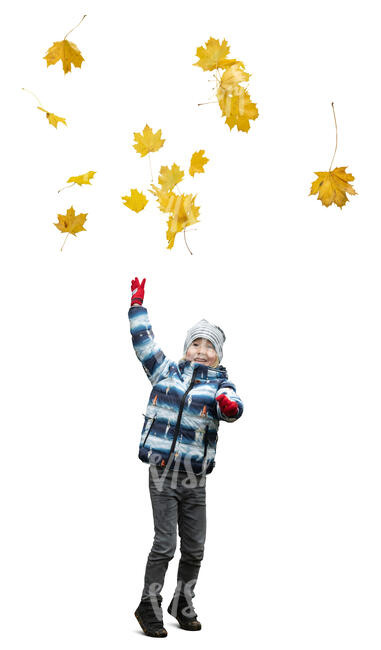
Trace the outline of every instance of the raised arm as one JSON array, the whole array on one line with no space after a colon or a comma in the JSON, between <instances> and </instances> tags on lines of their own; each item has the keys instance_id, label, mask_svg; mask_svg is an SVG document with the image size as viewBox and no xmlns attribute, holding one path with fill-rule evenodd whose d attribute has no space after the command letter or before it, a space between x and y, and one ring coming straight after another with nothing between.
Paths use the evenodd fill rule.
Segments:
<instances>
[{"instance_id":1,"label":"raised arm","mask_svg":"<svg viewBox=\"0 0 381 650\"><path fill-rule=\"evenodd\" d=\"M131 299L131 306L128 313L133 346L136 354L144 369L153 386L167 374L170 362L155 341L153 331L148 316L147 309L143 307L145 279L140 284L137 277L131 283L132 298Z\"/></svg>"}]
</instances>

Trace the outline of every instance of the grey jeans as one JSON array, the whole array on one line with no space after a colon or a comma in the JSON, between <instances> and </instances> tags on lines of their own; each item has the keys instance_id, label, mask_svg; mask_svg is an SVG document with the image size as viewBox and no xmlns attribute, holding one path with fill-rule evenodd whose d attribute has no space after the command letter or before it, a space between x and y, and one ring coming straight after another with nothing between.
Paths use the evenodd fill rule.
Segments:
<instances>
[{"instance_id":1,"label":"grey jeans","mask_svg":"<svg viewBox=\"0 0 381 650\"><path fill-rule=\"evenodd\" d=\"M181 556L178 567L177 582L174 598L185 598L189 607L192 609L191 600L194 596L194 589L203 557L206 532L206 475L198 476L184 472L169 471L155 466L149 466L149 487L153 513L155 535L153 545L147 560L142 596L142 600L149 600L160 608L162 600L161 592L169 561L174 557L177 541L177 525L179 530Z\"/></svg>"}]
</instances>

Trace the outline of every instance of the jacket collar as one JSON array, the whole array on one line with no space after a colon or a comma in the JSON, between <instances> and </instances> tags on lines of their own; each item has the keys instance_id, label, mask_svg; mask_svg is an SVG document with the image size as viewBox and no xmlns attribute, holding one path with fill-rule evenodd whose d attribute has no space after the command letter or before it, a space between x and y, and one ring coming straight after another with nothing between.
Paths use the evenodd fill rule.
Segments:
<instances>
[{"instance_id":1,"label":"jacket collar","mask_svg":"<svg viewBox=\"0 0 381 650\"><path fill-rule=\"evenodd\" d=\"M212 368L203 364L191 361L181 360L178 364L181 373L192 376L195 369L197 379L204 380L214 379L219 378L227 378L227 372L225 367L221 365L217 366L216 368Z\"/></svg>"}]
</instances>

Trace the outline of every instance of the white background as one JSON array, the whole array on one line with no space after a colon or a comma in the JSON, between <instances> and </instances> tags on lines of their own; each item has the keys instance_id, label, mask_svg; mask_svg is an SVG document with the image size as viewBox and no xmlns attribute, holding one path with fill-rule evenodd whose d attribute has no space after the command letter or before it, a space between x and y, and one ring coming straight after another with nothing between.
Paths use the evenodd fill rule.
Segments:
<instances>
[{"instance_id":1,"label":"white background","mask_svg":"<svg viewBox=\"0 0 381 650\"><path fill-rule=\"evenodd\" d=\"M145 301L157 340L170 358L180 359L186 330L202 317L219 324L227 334L223 361L245 404L244 416L235 424L221 424L215 470L207 479L207 540L194 603L203 628L196 638L180 629L166 611L176 583L179 548L168 569L163 595L168 647L252 643L257 650L380 649L380 364L381 360L379 154L380 145L379 32L375 2L228 2L63 3L34 0L7 6L2 25L1 320L2 417L1 428L1 643L3 650L120 649L147 642L133 615L140 599L146 560L154 537L147 468L137 459L138 443L150 385L132 350L127 316L132 276L147 277ZM155 178L161 166L176 163L187 172L191 153L202 148L210 160L202 174L187 178L178 189L197 194L201 222L188 234L191 256L180 233L172 250L166 249L166 218L149 192L149 162L133 149L133 132L141 132L146 123L162 132L166 145L151 157ZM212 36L229 42L232 57L242 60L251 74L248 89L260 112L248 134L228 130L216 104L196 105L212 99L212 75L194 66L196 49ZM347 166L357 191L344 208L325 207L309 192L315 171L328 171L336 139L331 102L335 102L340 139L334 166ZM85 63L64 76L61 63L46 68L45 51L79 22L83 14L88 15L69 37L81 50ZM52 223L71 206L87 214L86 231L66 240ZM136 216L120 200L132 188L144 189L151 202ZM57 193L69 176L96 170L92 186L74 187ZM51 127L24 86L36 94L44 108L66 118L68 126Z\"/></svg>"}]
</instances>

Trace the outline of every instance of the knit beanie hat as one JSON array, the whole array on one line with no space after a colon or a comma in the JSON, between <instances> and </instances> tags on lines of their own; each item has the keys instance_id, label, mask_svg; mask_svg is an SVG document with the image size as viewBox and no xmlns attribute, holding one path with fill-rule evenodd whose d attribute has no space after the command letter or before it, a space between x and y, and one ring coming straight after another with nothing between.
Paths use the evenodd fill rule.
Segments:
<instances>
[{"instance_id":1,"label":"knit beanie hat","mask_svg":"<svg viewBox=\"0 0 381 650\"><path fill-rule=\"evenodd\" d=\"M219 327L210 323L206 320L202 319L192 327L190 329L187 333L184 345L184 355L185 355L191 343L198 338L204 338L210 341L213 345L218 356L219 362L221 362L223 354L222 346L226 338L223 330Z\"/></svg>"}]
</instances>

